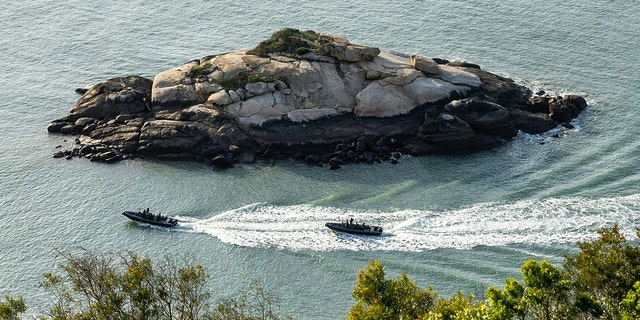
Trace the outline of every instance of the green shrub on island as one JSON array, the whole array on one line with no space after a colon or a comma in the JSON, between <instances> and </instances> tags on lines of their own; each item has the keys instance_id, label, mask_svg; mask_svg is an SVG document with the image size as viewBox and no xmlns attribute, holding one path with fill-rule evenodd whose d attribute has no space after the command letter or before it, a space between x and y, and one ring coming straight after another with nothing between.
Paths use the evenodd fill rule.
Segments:
<instances>
[{"instance_id":1,"label":"green shrub on island","mask_svg":"<svg viewBox=\"0 0 640 320\"><path fill-rule=\"evenodd\" d=\"M244 88L247 84L259 82L270 83L279 80L278 78L272 77L253 71L242 71L240 72L227 74L223 77L218 79L212 79L211 83L217 84L228 90L235 90L240 88ZM212 63L208 62L195 66L189 71L189 77L194 78L203 78L213 71L212 67L213 67Z\"/></svg>"},{"instance_id":2,"label":"green shrub on island","mask_svg":"<svg viewBox=\"0 0 640 320\"><path fill-rule=\"evenodd\" d=\"M209 73L212 71L212 66L213 66L210 62L206 62L206 63L199 65L195 66L191 69L189 73L189 77L194 78L200 78L204 77Z\"/></svg>"},{"instance_id":3,"label":"green shrub on island","mask_svg":"<svg viewBox=\"0 0 640 320\"><path fill-rule=\"evenodd\" d=\"M303 31L292 28L284 28L274 33L269 39L258 43L260 44L246 53L268 58L269 54L290 55L303 55L309 52L313 52L319 55L324 54L324 44L329 42L331 38L326 35L319 34L311 30Z\"/></svg>"},{"instance_id":4,"label":"green shrub on island","mask_svg":"<svg viewBox=\"0 0 640 320\"><path fill-rule=\"evenodd\" d=\"M267 83L271 83L279 80L278 78L267 76L266 75L251 71L246 71L224 77L220 79L215 79L210 82L217 84L221 86L227 90L236 90L241 88L245 88L247 84L260 82Z\"/></svg>"}]
</instances>

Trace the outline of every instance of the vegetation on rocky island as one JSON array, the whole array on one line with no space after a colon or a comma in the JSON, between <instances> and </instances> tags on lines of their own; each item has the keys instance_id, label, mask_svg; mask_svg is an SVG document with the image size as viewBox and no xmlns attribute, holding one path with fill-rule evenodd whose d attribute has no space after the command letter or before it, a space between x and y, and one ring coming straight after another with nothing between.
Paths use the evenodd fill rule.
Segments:
<instances>
[{"instance_id":1,"label":"vegetation on rocky island","mask_svg":"<svg viewBox=\"0 0 640 320\"><path fill-rule=\"evenodd\" d=\"M441 298L432 286L425 289L419 288L404 272L394 279L387 279L381 261L372 261L358 273L355 287L352 292L355 304L346 316L349 320L377 319L471 320L476 319L499 320L601 319L618 320L640 319L640 248L636 242L629 242L616 226L598 230L599 238L578 243L579 253L566 256L562 268L545 261L528 260L521 267L522 281L512 278L506 279L503 288L488 287L485 300L479 300L471 294L458 293L449 298ZM280 313L278 299L266 291L259 282L252 282L249 289L235 298L221 299L213 308L209 303L210 294L205 290L205 284L209 277L200 264L189 266L168 258L155 264L132 253L121 255L99 255L84 251L78 255L62 252L61 276L47 273L40 285L50 294L50 304L46 319L264 319L292 319L291 315ZM22 297L14 298L7 296L0 304L0 319L18 319L26 308ZM635 232L640 238L640 228Z\"/></svg>"},{"instance_id":2,"label":"vegetation on rocky island","mask_svg":"<svg viewBox=\"0 0 640 320\"><path fill-rule=\"evenodd\" d=\"M321 56L324 52L324 44L328 43L331 38L326 35L319 34L311 30L303 31L292 28L284 28L274 33L269 39L259 43L256 47L246 53L266 57L270 54L287 55L293 55L300 56L312 51Z\"/></svg>"},{"instance_id":3,"label":"vegetation on rocky island","mask_svg":"<svg viewBox=\"0 0 640 320\"><path fill-rule=\"evenodd\" d=\"M227 90L235 90L245 88L247 84L260 82L267 83L271 83L276 81L280 79L262 74L252 71L245 71L229 76L224 77L220 79L211 80L212 82L217 84L221 86Z\"/></svg>"},{"instance_id":4,"label":"vegetation on rocky island","mask_svg":"<svg viewBox=\"0 0 640 320\"><path fill-rule=\"evenodd\" d=\"M287 28L276 32L247 54L246 50L207 56L159 73L151 79L135 76L113 78L87 89L67 115L50 123L47 132L79 136L70 149L54 151L53 157L69 159L80 157L104 163L114 163L124 159L149 158L195 161L229 169L237 164L272 164L276 161L288 159L335 170L346 164L391 162L396 164L401 155L422 156L441 154L467 154L496 148L522 132L529 134L540 134L562 127L571 128L571 123L588 105L584 98L576 95L551 96L541 93L533 97L530 89L514 81L483 70L470 63L455 63L350 43L345 37Z\"/></svg>"},{"instance_id":5,"label":"vegetation on rocky island","mask_svg":"<svg viewBox=\"0 0 640 320\"><path fill-rule=\"evenodd\" d=\"M199 78L204 77L209 73L212 71L212 67L213 67L212 63L208 62L201 64L193 67L189 72L189 77L194 78Z\"/></svg>"},{"instance_id":6,"label":"vegetation on rocky island","mask_svg":"<svg viewBox=\"0 0 640 320\"><path fill-rule=\"evenodd\" d=\"M253 71L242 71L240 72L227 74L220 78L214 79L210 79L210 82L221 86L227 90L232 90L243 89L247 84L260 82L267 83L271 83L279 80L278 78L270 76ZM189 77L194 78L201 78L206 77L209 73L213 72L215 67L209 62L208 62L192 67L189 73Z\"/></svg>"}]
</instances>

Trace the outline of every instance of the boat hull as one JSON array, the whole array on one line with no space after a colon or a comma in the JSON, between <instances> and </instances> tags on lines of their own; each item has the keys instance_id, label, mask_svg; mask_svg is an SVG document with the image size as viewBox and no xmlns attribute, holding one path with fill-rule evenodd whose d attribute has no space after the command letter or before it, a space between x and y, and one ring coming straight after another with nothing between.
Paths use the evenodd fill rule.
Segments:
<instances>
[{"instance_id":1,"label":"boat hull","mask_svg":"<svg viewBox=\"0 0 640 320\"><path fill-rule=\"evenodd\" d=\"M135 221L152 225L160 226L165 227L173 227L177 225L177 222L174 220L166 219L160 220L148 219L141 216L139 212L127 211L123 211L125 212L121 213L130 219Z\"/></svg>"},{"instance_id":2,"label":"boat hull","mask_svg":"<svg viewBox=\"0 0 640 320\"><path fill-rule=\"evenodd\" d=\"M378 226L365 226L357 224L350 224L335 222L329 222L324 225L333 230L352 234L363 235L378 236L382 234L382 227Z\"/></svg>"}]
</instances>

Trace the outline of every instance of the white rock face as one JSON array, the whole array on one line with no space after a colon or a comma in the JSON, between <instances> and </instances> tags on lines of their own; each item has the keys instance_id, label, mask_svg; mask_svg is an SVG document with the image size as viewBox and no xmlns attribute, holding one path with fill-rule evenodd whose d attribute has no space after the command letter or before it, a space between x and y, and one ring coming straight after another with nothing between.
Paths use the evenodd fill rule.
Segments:
<instances>
[{"instance_id":1,"label":"white rock face","mask_svg":"<svg viewBox=\"0 0 640 320\"><path fill-rule=\"evenodd\" d=\"M415 107L413 100L404 93L402 87L386 84L381 81L376 81L369 85L356 96L356 106L354 112L357 115L363 117L386 117L401 114L405 114Z\"/></svg>"},{"instance_id":2,"label":"white rock face","mask_svg":"<svg viewBox=\"0 0 640 320\"><path fill-rule=\"evenodd\" d=\"M481 82L480 78L476 75L467 71L463 68L448 66L440 66L440 72L439 76L441 79L450 83L471 87L477 87L481 86Z\"/></svg>"},{"instance_id":3,"label":"white rock face","mask_svg":"<svg viewBox=\"0 0 640 320\"><path fill-rule=\"evenodd\" d=\"M217 109L237 118L240 123L259 126L270 120L286 120L296 122L310 121L351 112L360 117L388 117L408 113L419 105L448 98L454 92L462 93L481 85L479 77L463 68L440 65L428 58L350 44L344 37L334 37L334 42L324 48L330 51L330 56L305 55L310 59L273 56L268 58L249 55L244 51L234 52L187 63L176 68L159 73L154 79L152 90L152 106L176 104L185 105L205 104L208 108ZM193 67L200 67L199 78L194 79L189 76ZM223 88L232 82L243 87Z\"/></svg>"},{"instance_id":4,"label":"white rock face","mask_svg":"<svg viewBox=\"0 0 640 320\"><path fill-rule=\"evenodd\" d=\"M383 51L380 56L375 59L369 69L378 70L383 75L382 79L373 81L358 94L356 98L357 102L354 111L356 115L364 117L388 117L407 113L417 106L429 102L435 102L447 98L453 92L463 93L474 87L480 86L480 79L476 75L458 68L441 66L437 77L430 77L413 67L410 58L390 51Z\"/></svg>"},{"instance_id":5,"label":"white rock face","mask_svg":"<svg viewBox=\"0 0 640 320\"><path fill-rule=\"evenodd\" d=\"M189 79L188 74L191 69L196 66L196 62L191 62L176 68L161 72L154 77L151 96L151 101L153 105L160 105L177 103L179 104L188 103L197 99L195 91L195 87L191 81L185 81L185 79Z\"/></svg>"},{"instance_id":6,"label":"white rock face","mask_svg":"<svg viewBox=\"0 0 640 320\"><path fill-rule=\"evenodd\" d=\"M412 66L418 70L423 72L428 75L437 75L440 69L437 63L432 59L416 55L412 55L410 58Z\"/></svg>"},{"instance_id":7,"label":"white rock face","mask_svg":"<svg viewBox=\"0 0 640 320\"><path fill-rule=\"evenodd\" d=\"M225 90L222 90L210 95L207 100L207 102L213 105L220 106L224 106L233 103L233 101L231 97L227 91Z\"/></svg>"}]
</instances>

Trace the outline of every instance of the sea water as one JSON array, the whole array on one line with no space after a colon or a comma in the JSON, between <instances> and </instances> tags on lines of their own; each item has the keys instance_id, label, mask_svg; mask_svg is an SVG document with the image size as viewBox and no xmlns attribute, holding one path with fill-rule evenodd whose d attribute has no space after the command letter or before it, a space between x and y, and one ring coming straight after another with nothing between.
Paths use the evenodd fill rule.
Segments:
<instances>
[{"instance_id":1,"label":"sea water","mask_svg":"<svg viewBox=\"0 0 640 320\"><path fill-rule=\"evenodd\" d=\"M355 302L351 297L358 271L377 258L382 262L389 278L404 272L421 287L433 285L445 298L459 291L475 293L480 299L489 285L501 287L505 278L519 276L519 266L528 259L546 259L559 266L565 254L576 252L576 242L595 238L597 229L617 223L631 240L640 221L639 160L639 66L640 4L634 1L393 1L295 1L65 1L31 0L0 3L0 71L0 256L0 294L22 295L30 308L28 314L43 315L48 297L38 286L44 272L56 271L56 251L133 252L156 259L169 255L202 263L211 277L209 287L214 299L236 295L256 279L282 301L282 309L302 319L340 319ZM585 96L590 106L573 122L574 130L560 129L541 135L521 134L493 150L462 156L403 157L399 164L348 165L337 171L282 160L272 165L253 164L222 171L202 164L138 159L107 165L80 159L52 159L53 152L73 144L74 137L47 134L46 127L50 121L65 116L78 98L74 91L114 77L136 74L148 77L199 57L249 48L284 26L346 36L351 42L408 53L476 63L484 69L513 79L534 89L557 94L575 93ZM386 228L383 237L362 237L335 233L323 226L326 221L339 220L351 215ZM125 219L121 211L148 208L186 220L176 229L142 227Z\"/></svg>"}]
</instances>

